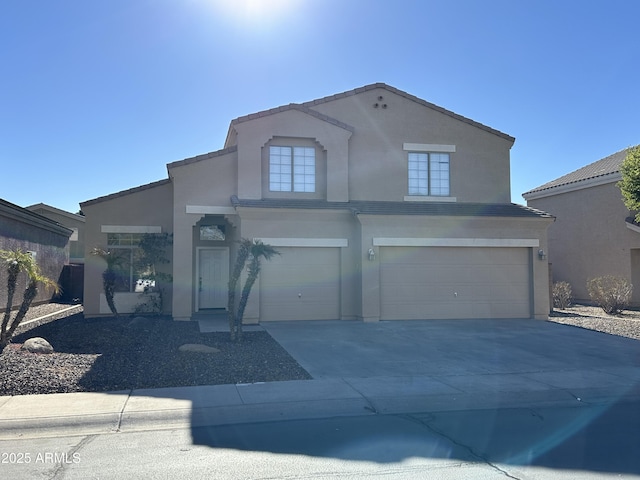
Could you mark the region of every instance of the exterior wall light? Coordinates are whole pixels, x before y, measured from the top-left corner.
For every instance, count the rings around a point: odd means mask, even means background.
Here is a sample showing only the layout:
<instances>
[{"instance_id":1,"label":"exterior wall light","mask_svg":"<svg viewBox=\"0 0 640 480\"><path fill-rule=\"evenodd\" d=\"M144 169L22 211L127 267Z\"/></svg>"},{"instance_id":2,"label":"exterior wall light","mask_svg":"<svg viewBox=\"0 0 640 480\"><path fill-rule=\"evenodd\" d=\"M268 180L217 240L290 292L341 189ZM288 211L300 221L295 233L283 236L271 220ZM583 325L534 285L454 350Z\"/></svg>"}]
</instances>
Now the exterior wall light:
<instances>
[{"instance_id":1,"label":"exterior wall light","mask_svg":"<svg viewBox=\"0 0 640 480\"><path fill-rule=\"evenodd\" d=\"M368 260L370 261L374 261L375 259L375 252L373 248L369 248L368 253Z\"/></svg>"},{"instance_id":2,"label":"exterior wall light","mask_svg":"<svg viewBox=\"0 0 640 480\"><path fill-rule=\"evenodd\" d=\"M543 249L539 249L538 252L538 256L540 260L543 260L547 258L547 256L544 250Z\"/></svg>"}]
</instances>

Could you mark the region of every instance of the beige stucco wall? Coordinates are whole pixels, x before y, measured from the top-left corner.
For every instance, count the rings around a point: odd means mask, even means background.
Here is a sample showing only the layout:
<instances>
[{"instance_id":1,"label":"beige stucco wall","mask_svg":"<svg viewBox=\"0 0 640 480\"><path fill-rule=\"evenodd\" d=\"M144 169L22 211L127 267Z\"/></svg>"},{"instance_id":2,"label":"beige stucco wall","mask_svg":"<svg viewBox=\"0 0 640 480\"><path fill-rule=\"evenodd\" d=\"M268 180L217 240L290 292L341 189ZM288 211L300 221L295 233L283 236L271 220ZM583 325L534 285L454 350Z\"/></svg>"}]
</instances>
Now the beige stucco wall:
<instances>
[{"instance_id":1,"label":"beige stucco wall","mask_svg":"<svg viewBox=\"0 0 640 480\"><path fill-rule=\"evenodd\" d=\"M104 261L90 253L93 248L98 247L106 248L107 240L107 234L102 232L102 225L135 226L160 226L162 232L173 233L172 183L163 183L149 188L142 188L136 191L117 194L101 200L81 204L85 217L85 240L84 307L85 316L100 316L100 295L103 291L101 275L106 266ZM169 312L172 303L171 294L171 287L165 289L165 309ZM163 266L163 270L171 272L172 264Z\"/></svg>"},{"instance_id":2,"label":"beige stucco wall","mask_svg":"<svg viewBox=\"0 0 640 480\"><path fill-rule=\"evenodd\" d=\"M195 279L194 258L194 227L206 213L201 209L194 213L187 213L187 207L215 207L233 211L229 198L237 192L237 172L238 154L234 151L198 161L183 163L168 169L173 185L173 202L169 207L172 213L174 238L173 281L173 318L180 320L189 320L194 310L194 301L193 288ZM227 221L236 224L238 216L221 214ZM229 236L234 238L235 233L230 231Z\"/></svg>"},{"instance_id":3,"label":"beige stucco wall","mask_svg":"<svg viewBox=\"0 0 640 480\"><path fill-rule=\"evenodd\" d=\"M372 200L403 201L408 191L407 168L407 152L403 150L403 143L413 143L455 145L456 151L450 155L451 196L456 197L459 202L510 202L510 155L511 141L384 89L373 89L367 92L313 105L315 110L346 123L355 128L349 143L349 192L351 200ZM388 108L374 107L375 103L386 104Z\"/></svg>"},{"instance_id":4,"label":"beige stucco wall","mask_svg":"<svg viewBox=\"0 0 640 480\"><path fill-rule=\"evenodd\" d=\"M240 199L263 199L262 184L262 148L274 137L292 137L310 139L316 142L326 153L325 159L326 171L317 173L325 176L326 193L325 198L329 201L349 201L349 163L348 142L351 135L351 131L297 110L291 109L236 124L234 128L238 149L238 157L237 194Z\"/></svg>"},{"instance_id":5,"label":"beige stucco wall","mask_svg":"<svg viewBox=\"0 0 640 480\"><path fill-rule=\"evenodd\" d=\"M362 200L403 201L408 192L407 165L407 152L403 148L404 143L455 145L455 152L450 154L451 195L461 202L510 203L510 157L511 139L503 137L384 89L380 88L311 106L314 110L346 124L348 129L295 109L291 109L238 122L232 126L227 146L238 144L238 197L248 199L257 199L265 197L260 176L260 151L273 136L307 138L315 141L326 151L326 199L330 201ZM373 107L376 103L385 104L387 108Z\"/></svg>"},{"instance_id":6,"label":"beige stucco wall","mask_svg":"<svg viewBox=\"0 0 640 480\"><path fill-rule=\"evenodd\" d=\"M571 284L574 297L577 301L589 301L586 285L588 279L605 275L623 276L632 282L631 257L631 249L640 249L640 234L627 228L625 219L630 213L624 205L620 191L615 182L527 201L529 206L546 211L556 217L556 222L549 227L549 261L552 265L553 281L566 281ZM637 284L633 299L635 303L640 300L640 285Z\"/></svg>"}]
</instances>

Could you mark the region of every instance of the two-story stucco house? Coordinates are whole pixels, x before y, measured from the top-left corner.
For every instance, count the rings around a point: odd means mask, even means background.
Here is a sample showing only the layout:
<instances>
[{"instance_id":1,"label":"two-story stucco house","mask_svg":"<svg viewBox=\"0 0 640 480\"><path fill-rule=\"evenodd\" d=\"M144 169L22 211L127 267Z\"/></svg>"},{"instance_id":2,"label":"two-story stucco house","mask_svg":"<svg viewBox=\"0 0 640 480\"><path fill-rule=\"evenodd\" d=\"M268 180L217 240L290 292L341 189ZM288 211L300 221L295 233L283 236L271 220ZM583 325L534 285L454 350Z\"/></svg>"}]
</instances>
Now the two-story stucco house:
<instances>
[{"instance_id":1,"label":"two-story stucco house","mask_svg":"<svg viewBox=\"0 0 640 480\"><path fill-rule=\"evenodd\" d=\"M292 104L232 120L222 150L168 164L168 179L81 203L86 219L86 251L97 245L134 250L138 235L147 232L173 233L170 294L165 307L176 320L189 320L196 312L226 308L228 277L238 239L258 239L277 248L282 254L265 263L245 313L245 323L284 320L357 319L367 321L403 319L548 318L548 265L541 252L547 249L547 229L553 217L526 207L510 203L510 149L514 142L512 137L384 84L375 84L301 104ZM100 276L105 264L86 254L85 315L109 314L102 290ZM115 298L123 312L135 302L135 271Z\"/></svg>"}]
</instances>

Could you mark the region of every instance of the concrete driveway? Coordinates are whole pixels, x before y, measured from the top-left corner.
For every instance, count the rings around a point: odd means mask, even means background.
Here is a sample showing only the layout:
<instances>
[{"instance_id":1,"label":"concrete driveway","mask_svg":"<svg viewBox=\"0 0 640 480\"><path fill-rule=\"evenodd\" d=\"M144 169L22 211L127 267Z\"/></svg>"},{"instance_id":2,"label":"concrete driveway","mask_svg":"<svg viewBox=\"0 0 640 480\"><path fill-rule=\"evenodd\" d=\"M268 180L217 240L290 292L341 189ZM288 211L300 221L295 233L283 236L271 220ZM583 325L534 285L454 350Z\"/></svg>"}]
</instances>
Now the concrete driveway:
<instances>
[{"instance_id":1,"label":"concrete driveway","mask_svg":"<svg viewBox=\"0 0 640 480\"><path fill-rule=\"evenodd\" d=\"M350 321L283 322L263 323L263 327L316 379L345 379L351 386L376 385L379 390L388 384L389 394L399 387L406 394L413 388L422 392L440 393L473 392L477 394L516 393L544 399L552 391L576 398L620 397L630 392L640 393L640 341L540 320L429 320L425 321L384 321L373 323Z\"/></svg>"}]
</instances>

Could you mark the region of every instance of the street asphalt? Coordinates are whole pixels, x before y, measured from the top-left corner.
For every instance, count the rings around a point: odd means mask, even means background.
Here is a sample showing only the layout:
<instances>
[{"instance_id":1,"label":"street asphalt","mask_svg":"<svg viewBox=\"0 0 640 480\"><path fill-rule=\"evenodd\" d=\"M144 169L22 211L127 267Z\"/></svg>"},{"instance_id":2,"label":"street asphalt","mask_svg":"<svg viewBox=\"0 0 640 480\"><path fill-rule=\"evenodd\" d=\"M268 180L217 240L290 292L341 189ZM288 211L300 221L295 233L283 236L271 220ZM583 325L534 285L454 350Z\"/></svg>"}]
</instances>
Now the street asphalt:
<instances>
[{"instance_id":1,"label":"street asphalt","mask_svg":"<svg viewBox=\"0 0 640 480\"><path fill-rule=\"evenodd\" d=\"M635 340L539 320L479 320L431 321L364 322L351 321L277 322L262 325L312 376L313 380L236 385L203 386L92 393L78 393L0 397L0 439L96 434L272 421L399 413L460 411L505 408L586 407L640 400L640 343Z\"/></svg>"}]
</instances>

